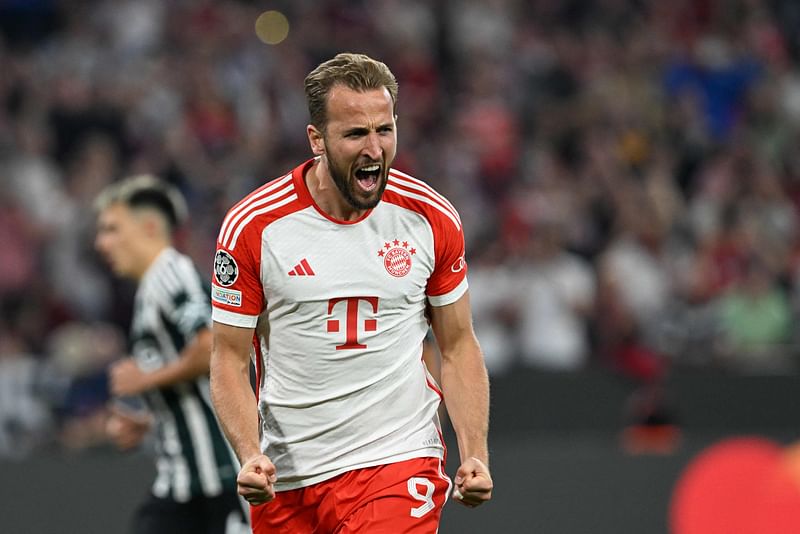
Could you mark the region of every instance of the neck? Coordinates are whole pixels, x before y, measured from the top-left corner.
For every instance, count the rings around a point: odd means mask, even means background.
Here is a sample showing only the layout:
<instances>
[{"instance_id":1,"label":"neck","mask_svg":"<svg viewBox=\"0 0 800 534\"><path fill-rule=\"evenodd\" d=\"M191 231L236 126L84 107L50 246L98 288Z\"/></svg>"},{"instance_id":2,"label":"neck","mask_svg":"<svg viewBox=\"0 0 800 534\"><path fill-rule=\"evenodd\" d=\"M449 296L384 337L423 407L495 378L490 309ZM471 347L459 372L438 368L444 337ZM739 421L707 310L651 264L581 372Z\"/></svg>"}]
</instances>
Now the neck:
<instances>
[{"instance_id":1,"label":"neck","mask_svg":"<svg viewBox=\"0 0 800 534\"><path fill-rule=\"evenodd\" d=\"M306 173L305 181L312 198L318 207L331 218L343 221L353 221L362 217L368 211L356 209L347 202L339 190L329 172L326 159L322 155Z\"/></svg>"},{"instance_id":2,"label":"neck","mask_svg":"<svg viewBox=\"0 0 800 534\"><path fill-rule=\"evenodd\" d=\"M153 264L157 258L167 247L171 246L169 242L161 241L148 243L142 251L141 257L142 261L140 267L134 275L135 279L139 281L143 278L145 274Z\"/></svg>"}]
</instances>

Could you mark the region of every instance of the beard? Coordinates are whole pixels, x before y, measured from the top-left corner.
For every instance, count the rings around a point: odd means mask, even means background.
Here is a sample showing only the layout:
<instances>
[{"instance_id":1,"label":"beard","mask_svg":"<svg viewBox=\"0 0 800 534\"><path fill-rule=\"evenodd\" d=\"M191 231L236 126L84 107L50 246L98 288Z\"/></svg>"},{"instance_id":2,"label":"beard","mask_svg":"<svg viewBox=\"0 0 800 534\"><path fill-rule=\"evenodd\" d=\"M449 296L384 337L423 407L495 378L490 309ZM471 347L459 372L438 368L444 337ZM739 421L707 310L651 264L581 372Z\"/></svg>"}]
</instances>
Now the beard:
<instances>
[{"instance_id":1,"label":"beard","mask_svg":"<svg viewBox=\"0 0 800 534\"><path fill-rule=\"evenodd\" d=\"M367 163L377 163L381 165L381 173L379 177L377 186L374 190L367 192L359 190L356 183L357 179L352 172L342 169L328 154L327 161L328 170L336 186L348 204L353 208L357 210L366 210L374 208L380 201L384 191L388 183L388 163L367 161Z\"/></svg>"}]
</instances>

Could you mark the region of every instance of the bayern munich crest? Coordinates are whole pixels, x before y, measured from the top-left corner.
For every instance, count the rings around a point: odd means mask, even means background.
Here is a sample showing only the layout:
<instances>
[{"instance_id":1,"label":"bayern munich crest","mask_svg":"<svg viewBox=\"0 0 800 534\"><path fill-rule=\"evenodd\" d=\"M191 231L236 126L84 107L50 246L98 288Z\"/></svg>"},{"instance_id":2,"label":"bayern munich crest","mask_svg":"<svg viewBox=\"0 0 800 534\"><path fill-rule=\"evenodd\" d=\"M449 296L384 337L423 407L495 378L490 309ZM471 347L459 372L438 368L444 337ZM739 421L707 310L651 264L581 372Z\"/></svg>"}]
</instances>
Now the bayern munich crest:
<instances>
[{"instance_id":1,"label":"bayern munich crest","mask_svg":"<svg viewBox=\"0 0 800 534\"><path fill-rule=\"evenodd\" d=\"M410 245L408 241L402 241L395 239L392 241L387 241L384 245L378 252L378 256L383 259L384 266L389 274L395 277L404 277L410 272L412 265L412 258L416 253L416 249Z\"/></svg>"},{"instance_id":2,"label":"bayern munich crest","mask_svg":"<svg viewBox=\"0 0 800 534\"><path fill-rule=\"evenodd\" d=\"M214 268L214 274L216 282L221 286L227 287L233 284L236 280L238 276L238 267L233 257L227 252L223 250L218 250L215 255Z\"/></svg>"}]
</instances>

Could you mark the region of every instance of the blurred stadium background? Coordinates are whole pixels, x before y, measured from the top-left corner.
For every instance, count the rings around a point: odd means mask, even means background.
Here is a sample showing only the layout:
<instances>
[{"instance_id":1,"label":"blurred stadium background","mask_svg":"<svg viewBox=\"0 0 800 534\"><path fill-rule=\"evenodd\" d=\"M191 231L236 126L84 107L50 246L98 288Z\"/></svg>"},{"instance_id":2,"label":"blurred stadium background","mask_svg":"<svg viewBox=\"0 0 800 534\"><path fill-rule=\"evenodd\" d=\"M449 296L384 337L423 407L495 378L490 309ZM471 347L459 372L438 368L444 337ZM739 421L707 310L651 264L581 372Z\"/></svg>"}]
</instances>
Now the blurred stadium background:
<instances>
[{"instance_id":1,"label":"blurred stadium background","mask_svg":"<svg viewBox=\"0 0 800 534\"><path fill-rule=\"evenodd\" d=\"M0 512L0 531L11 534L123 532L122 525L151 480L151 465L145 454L118 455L101 437L106 390L104 366L123 353L133 287L112 280L93 252L92 198L105 184L131 172L153 172L179 185L191 204L191 225L180 234L179 245L210 273L215 235L225 210L248 191L308 158L302 77L319 62L341 51L362 51L386 62L399 78L399 151L395 166L426 180L454 201L465 222L476 328L485 351L493 385L491 449L497 488L494 502L477 511L447 506L441 532L689 534L668 527L675 485L696 454L722 439L740 435L761 436L785 451L800 437L797 380L800 301L800 3L793 0L295 0L291 1L129 0L1 0L0 5Z\"/></svg>"}]
</instances>

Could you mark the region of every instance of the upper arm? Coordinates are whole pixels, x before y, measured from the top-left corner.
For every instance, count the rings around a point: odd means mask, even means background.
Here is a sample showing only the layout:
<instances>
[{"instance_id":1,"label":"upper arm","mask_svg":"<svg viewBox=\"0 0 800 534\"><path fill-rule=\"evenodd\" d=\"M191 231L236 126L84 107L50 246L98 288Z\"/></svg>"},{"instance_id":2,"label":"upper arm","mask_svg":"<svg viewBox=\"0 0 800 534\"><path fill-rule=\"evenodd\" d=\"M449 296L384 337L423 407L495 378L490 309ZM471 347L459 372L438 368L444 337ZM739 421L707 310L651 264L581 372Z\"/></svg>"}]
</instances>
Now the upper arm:
<instances>
[{"instance_id":1,"label":"upper arm","mask_svg":"<svg viewBox=\"0 0 800 534\"><path fill-rule=\"evenodd\" d=\"M430 306L430 312L431 326L444 361L472 344L477 349L477 343L472 324L472 318L468 290L459 299L452 303L442 306Z\"/></svg>"},{"instance_id":2,"label":"upper arm","mask_svg":"<svg viewBox=\"0 0 800 534\"><path fill-rule=\"evenodd\" d=\"M225 363L233 363L245 369L249 369L250 359L250 354L254 333L254 328L237 327L214 321L212 327L213 340L212 349L212 367Z\"/></svg>"}]
</instances>

